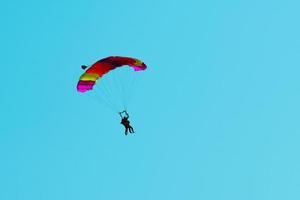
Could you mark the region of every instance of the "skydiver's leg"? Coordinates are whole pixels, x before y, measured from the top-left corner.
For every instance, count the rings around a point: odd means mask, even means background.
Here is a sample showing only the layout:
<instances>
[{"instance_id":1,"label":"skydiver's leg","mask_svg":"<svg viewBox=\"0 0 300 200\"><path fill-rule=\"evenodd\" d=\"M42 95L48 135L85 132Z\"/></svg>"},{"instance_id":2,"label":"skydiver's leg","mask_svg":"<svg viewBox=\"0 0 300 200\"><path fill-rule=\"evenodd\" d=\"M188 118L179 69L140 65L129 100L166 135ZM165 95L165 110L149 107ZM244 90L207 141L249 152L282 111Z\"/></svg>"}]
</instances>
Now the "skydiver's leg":
<instances>
[{"instance_id":1,"label":"skydiver's leg","mask_svg":"<svg viewBox=\"0 0 300 200\"><path fill-rule=\"evenodd\" d=\"M129 128L130 133L134 133L134 130L130 125Z\"/></svg>"},{"instance_id":2,"label":"skydiver's leg","mask_svg":"<svg viewBox=\"0 0 300 200\"><path fill-rule=\"evenodd\" d=\"M128 127L125 127L125 135L129 134L128 133Z\"/></svg>"},{"instance_id":3,"label":"skydiver's leg","mask_svg":"<svg viewBox=\"0 0 300 200\"><path fill-rule=\"evenodd\" d=\"M128 126L129 132L132 133L132 131L131 126Z\"/></svg>"}]
</instances>

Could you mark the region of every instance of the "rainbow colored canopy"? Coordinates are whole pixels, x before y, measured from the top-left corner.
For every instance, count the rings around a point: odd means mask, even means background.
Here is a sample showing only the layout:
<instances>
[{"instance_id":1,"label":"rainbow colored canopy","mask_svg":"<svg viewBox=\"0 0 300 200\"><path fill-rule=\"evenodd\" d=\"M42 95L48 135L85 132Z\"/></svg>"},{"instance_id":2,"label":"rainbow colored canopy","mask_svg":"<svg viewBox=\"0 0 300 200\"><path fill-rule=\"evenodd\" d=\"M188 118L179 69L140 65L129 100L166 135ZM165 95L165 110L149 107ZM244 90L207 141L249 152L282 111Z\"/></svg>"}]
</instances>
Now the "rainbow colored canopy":
<instances>
[{"instance_id":1,"label":"rainbow colored canopy","mask_svg":"<svg viewBox=\"0 0 300 200\"><path fill-rule=\"evenodd\" d=\"M128 57L115 56L111 56L100 60L95 63L85 71L85 73L81 75L77 85L77 91L80 92L85 92L89 90L92 90L97 80L103 76L103 75L116 68L122 66L127 65L134 68L135 71L145 70L147 67L143 62L137 59Z\"/></svg>"}]
</instances>

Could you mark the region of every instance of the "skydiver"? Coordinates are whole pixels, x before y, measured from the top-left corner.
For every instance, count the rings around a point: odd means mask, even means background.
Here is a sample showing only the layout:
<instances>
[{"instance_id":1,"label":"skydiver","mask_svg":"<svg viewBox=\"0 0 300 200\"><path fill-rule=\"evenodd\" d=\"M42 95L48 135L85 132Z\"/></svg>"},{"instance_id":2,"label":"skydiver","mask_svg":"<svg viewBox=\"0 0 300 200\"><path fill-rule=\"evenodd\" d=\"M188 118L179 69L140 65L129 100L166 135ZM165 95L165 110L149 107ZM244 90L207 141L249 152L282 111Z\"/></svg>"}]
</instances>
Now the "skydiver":
<instances>
[{"instance_id":1,"label":"skydiver","mask_svg":"<svg viewBox=\"0 0 300 200\"><path fill-rule=\"evenodd\" d=\"M122 118L121 122L122 126L123 124L125 128L125 135L129 134L128 133L128 129L130 133L134 133L134 129L130 126L130 121L128 120L129 116L127 112L128 111L122 111L124 112L119 112L120 117ZM123 118L122 113L125 113L126 117L125 115Z\"/></svg>"}]
</instances>

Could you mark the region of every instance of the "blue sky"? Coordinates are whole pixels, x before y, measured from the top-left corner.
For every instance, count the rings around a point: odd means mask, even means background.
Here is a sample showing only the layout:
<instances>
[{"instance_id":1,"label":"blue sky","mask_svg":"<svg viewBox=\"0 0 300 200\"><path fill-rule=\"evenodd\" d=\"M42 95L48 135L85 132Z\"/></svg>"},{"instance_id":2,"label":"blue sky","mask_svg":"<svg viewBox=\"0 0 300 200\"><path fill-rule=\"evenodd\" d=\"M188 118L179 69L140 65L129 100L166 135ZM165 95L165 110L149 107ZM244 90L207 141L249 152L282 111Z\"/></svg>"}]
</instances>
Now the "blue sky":
<instances>
[{"instance_id":1,"label":"blue sky","mask_svg":"<svg viewBox=\"0 0 300 200\"><path fill-rule=\"evenodd\" d=\"M300 101L299 66L300 34L298 1L248 1L228 0L198 1L194 0L178 1L139 1L135 0L85 1L23 1L18 0L0 2L1 19L0 46L1 59L2 83L0 103L0 200L60 200L103 199L107 200L126 199L163 200L167 199L246 200L292 200L300 198L299 119ZM88 64L109 55L133 56L144 61L149 68L140 79L129 109L136 134L125 137L117 115L109 109L76 92L76 84L82 72L79 65Z\"/></svg>"}]
</instances>

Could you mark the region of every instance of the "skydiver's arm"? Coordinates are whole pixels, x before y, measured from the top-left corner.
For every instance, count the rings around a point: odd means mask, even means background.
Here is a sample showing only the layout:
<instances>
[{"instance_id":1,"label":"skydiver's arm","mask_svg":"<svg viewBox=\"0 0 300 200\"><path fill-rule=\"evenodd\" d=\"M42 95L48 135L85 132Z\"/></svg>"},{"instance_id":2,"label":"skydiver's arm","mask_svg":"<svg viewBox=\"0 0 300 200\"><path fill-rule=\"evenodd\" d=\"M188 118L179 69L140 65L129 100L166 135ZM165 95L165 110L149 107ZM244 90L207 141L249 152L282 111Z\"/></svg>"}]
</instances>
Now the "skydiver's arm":
<instances>
[{"instance_id":1,"label":"skydiver's arm","mask_svg":"<svg viewBox=\"0 0 300 200\"><path fill-rule=\"evenodd\" d=\"M127 118L129 118L129 116L127 112L125 112Z\"/></svg>"}]
</instances>

